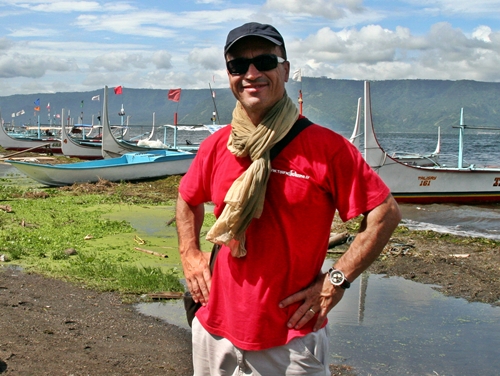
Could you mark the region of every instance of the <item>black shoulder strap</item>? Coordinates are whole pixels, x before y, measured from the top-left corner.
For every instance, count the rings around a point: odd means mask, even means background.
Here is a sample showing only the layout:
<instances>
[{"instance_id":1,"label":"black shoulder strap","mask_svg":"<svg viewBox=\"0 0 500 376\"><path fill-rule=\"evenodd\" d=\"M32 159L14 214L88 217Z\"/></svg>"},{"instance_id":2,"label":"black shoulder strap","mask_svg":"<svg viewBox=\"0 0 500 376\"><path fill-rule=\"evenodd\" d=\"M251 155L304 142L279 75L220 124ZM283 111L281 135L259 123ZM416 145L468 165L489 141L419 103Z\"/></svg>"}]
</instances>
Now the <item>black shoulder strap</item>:
<instances>
[{"instance_id":1,"label":"black shoulder strap","mask_svg":"<svg viewBox=\"0 0 500 376\"><path fill-rule=\"evenodd\" d=\"M310 120L304 117L297 120L287 134L277 143L273 147L270 151L270 156L271 160L275 158L302 130L313 124Z\"/></svg>"}]
</instances>

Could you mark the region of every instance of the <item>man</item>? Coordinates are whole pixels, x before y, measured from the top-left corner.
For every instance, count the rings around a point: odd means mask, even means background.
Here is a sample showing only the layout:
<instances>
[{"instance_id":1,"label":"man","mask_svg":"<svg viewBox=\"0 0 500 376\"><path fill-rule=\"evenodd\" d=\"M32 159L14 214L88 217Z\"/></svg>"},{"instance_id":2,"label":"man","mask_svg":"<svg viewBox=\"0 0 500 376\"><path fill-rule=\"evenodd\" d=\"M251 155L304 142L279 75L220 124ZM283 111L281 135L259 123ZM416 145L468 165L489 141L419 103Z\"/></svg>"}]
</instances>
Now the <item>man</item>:
<instances>
[{"instance_id":1,"label":"man","mask_svg":"<svg viewBox=\"0 0 500 376\"><path fill-rule=\"evenodd\" d=\"M357 150L343 137L319 125L311 125L302 131L271 161L269 150L289 131L300 116L296 107L287 95L285 89L290 70L283 38L273 26L250 22L233 30L228 35L224 50L230 87L237 101L231 124L204 140L190 169L181 181L176 214L181 258L188 287L194 299L202 304L193 322L193 358L195 375L289 375L325 375L328 361L327 314L341 299L345 290L379 255L401 218L399 210L387 187L366 164ZM328 273L320 271L325 260L331 225L336 209L344 221L365 214L360 230L351 246ZM213 272L209 268L209 254L200 251L199 235L203 220L205 202L214 202L217 221L207 235L207 239L222 246L217 257Z\"/></svg>"}]
</instances>

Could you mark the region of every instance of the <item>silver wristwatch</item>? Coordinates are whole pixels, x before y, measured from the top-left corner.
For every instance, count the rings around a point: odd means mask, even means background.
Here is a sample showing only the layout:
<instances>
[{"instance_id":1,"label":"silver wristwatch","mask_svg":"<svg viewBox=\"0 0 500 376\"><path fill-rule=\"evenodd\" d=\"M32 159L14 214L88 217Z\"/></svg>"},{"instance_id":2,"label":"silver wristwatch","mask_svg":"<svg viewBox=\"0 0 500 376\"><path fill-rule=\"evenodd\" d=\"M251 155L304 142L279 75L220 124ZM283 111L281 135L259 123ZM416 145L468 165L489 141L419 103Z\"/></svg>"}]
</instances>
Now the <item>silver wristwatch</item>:
<instances>
[{"instance_id":1,"label":"silver wristwatch","mask_svg":"<svg viewBox=\"0 0 500 376\"><path fill-rule=\"evenodd\" d=\"M338 270L339 269L330 268L328 272L330 282L335 286L342 287L340 288L346 289L350 287L350 283L345 277L342 271Z\"/></svg>"}]
</instances>

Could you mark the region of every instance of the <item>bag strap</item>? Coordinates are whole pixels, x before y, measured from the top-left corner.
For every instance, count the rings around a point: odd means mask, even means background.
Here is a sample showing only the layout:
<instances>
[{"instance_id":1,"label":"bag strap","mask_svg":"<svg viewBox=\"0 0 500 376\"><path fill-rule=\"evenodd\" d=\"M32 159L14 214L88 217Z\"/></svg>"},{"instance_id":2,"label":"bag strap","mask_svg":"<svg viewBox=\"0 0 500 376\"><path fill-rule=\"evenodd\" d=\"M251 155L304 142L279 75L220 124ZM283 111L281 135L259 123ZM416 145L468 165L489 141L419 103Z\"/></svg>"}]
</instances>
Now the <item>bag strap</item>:
<instances>
[{"instance_id":1,"label":"bag strap","mask_svg":"<svg viewBox=\"0 0 500 376\"><path fill-rule=\"evenodd\" d=\"M279 142L274 145L270 151L270 156L271 160L275 158L298 134L309 126L313 124L309 119L304 117L297 120L289 131Z\"/></svg>"},{"instance_id":2,"label":"bag strap","mask_svg":"<svg viewBox=\"0 0 500 376\"><path fill-rule=\"evenodd\" d=\"M218 244L214 244L212 248L209 265L210 265L210 271L213 272L213 270L217 254L218 254L221 247L222 246Z\"/></svg>"}]
</instances>

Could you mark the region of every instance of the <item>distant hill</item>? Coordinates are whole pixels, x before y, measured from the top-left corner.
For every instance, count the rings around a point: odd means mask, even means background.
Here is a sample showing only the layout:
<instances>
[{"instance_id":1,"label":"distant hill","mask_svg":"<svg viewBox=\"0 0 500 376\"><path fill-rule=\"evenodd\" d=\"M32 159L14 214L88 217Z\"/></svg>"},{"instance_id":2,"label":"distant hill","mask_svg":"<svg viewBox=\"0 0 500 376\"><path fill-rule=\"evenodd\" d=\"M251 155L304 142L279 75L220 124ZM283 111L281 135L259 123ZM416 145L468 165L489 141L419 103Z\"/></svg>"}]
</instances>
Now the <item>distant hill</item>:
<instances>
[{"instance_id":1,"label":"distant hill","mask_svg":"<svg viewBox=\"0 0 500 376\"><path fill-rule=\"evenodd\" d=\"M469 125L500 126L500 83L479 82L466 80L456 81L428 80L392 80L388 81L373 81L371 85L374 124L380 132L427 132L434 133L436 126L440 125L443 132L455 132L450 126L459 124L460 108L464 107L465 123ZM122 95L114 95L113 88L109 89L109 111L111 124L120 124L121 119L118 115L122 104L125 110L124 123L128 115L130 125L143 125L152 124L154 111L157 124L173 123L174 112L178 112L178 122L184 124L209 124L214 110L214 101L209 89L190 90L182 89L180 103L167 100L168 90L148 89L133 89L124 87ZM287 85L287 91L292 100L297 101L299 89L303 94L303 113L312 120L335 130L349 132L354 124L358 98L363 96L363 81L302 77L302 82L290 81ZM43 124L48 123L48 115L47 104L50 103L51 116L61 112L62 107L70 111L73 121L77 123L83 111L83 123L97 122L97 116L102 110L103 89L85 92L19 95L0 97L0 109L5 122L12 121L11 114L24 109L25 114L14 118L16 124L29 123L36 124L37 118L34 114L34 101L40 99L40 119ZM221 125L230 122L235 100L229 89L216 89L215 103ZM100 94L101 101L92 101L91 98Z\"/></svg>"}]
</instances>

